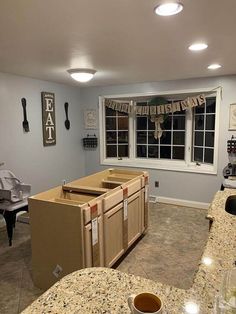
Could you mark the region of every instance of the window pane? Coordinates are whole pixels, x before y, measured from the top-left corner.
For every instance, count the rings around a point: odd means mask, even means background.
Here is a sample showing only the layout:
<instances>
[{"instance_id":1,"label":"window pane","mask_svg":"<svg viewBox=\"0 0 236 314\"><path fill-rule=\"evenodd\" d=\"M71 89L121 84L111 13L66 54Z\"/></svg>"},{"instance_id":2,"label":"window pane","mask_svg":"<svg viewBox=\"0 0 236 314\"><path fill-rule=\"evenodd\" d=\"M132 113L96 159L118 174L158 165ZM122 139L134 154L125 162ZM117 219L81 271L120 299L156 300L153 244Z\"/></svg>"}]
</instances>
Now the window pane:
<instances>
[{"instance_id":1,"label":"window pane","mask_svg":"<svg viewBox=\"0 0 236 314\"><path fill-rule=\"evenodd\" d=\"M140 144L146 144L147 142L147 132L138 131L137 134L137 143Z\"/></svg>"},{"instance_id":2,"label":"window pane","mask_svg":"<svg viewBox=\"0 0 236 314\"><path fill-rule=\"evenodd\" d=\"M205 146L210 147L214 147L214 132L206 132L205 137Z\"/></svg>"},{"instance_id":3,"label":"window pane","mask_svg":"<svg viewBox=\"0 0 236 314\"><path fill-rule=\"evenodd\" d=\"M165 131L164 131L160 139L160 143L163 144L171 144L171 132Z\"/></svg>"},{"instance_id":4,"label":"window pane","mask_svg":"<svg viewBox=\"0 0 236 314\"><path fill-rule=\"evenodd\" d=\"M171 159L171 146L161 146L160 149L160 158L164 158Z\"/></svg>"},{"instance_id":5,"label":"window pane","mask_svg":"<svg viewBox=\"0 0 236 314\"><path fill-rule=\"evenodd\" d=\"M173 129L178 130L185 130L185 116L174 116L173 119Z\"/></svg>"},{"instance_id":6,"label":"window pane","mask_svg":"<svg viewBox=\"0 0 236 314\"><path fill-rule=\"evenodd\" d=\"M123 117L124 116L128 117L128 113L122 112L117 111L117 116L121 117L122 116Z\"/></svg>"},{"instance_id":7,"label":"window pane","mask_svg":"<svg viewBox=\"0 0 236 314\"><path fill-rule=\"evenodd\" d=\"M158 150L159 149L158 146L148 146L148 158L157 158L159 157Z\"/></svg>"},{"instance_id":8,"label":"window pane","mask_svg":"<svg viewBox=\"0 0 236 314\"><path fill-rule=\"evenodd\" d=\"M185 147L175 147L174 145L173 150L173 159L177 159L184 160L185 156Z\"/></svg>"},{"instance_id":9,"label":"window pane","mask_svg":"<svg viewBox=\"0 0 236 314\"><path fill-rule=\"evenodd\" d=\"M128 131L120 131L122 132L118 132L118 142L121 143L128 143Z\"/></svg>"},{"instance_id":10,"label":"window pane","mask_svg":"<svg viewBox=\"0 0 236 314\"><path fill-rule=\"evenodd\" d=\"M109 130L116 130L116 118L106 118L106 129Z\"/></svg>"},{"instance_id":11,"label":"window pane","mask_svg":"<svg viewBox=\"0 0 236 314\"><path fill-rule=\"evenodd\" d=\"M117 157L117 146L115 145L107 145L107 146L106 148L107 152L106 156L109 157Z\"/></svg>"},{"instance_id":12,"label":"window pane","mask_svg":"<svg viewBox=\"0 0 236 314\"><path fill-rule=\"evenodd\" d=\"M184 114L185 116L185 110L182 110L180 111L175 112L172 114L176 116L177 115L183 115Z\"/></svg>"},{"instance_id":13,"label":"window pane","mask_svg":"<svg viewBox=\"0 0 236 314\"><path fill-rule=\"evenodd\" d=\"M115 144L116 142L117 144L117 133L115 132L106 132L106 140L108 144L111 143Z\"/></svg>"},{"instance_id":14,"label":"window pane","mask_svg":"<svg viewBox=\"0 0 236 314\"><path fill-rule=\"evenodd\" d=\"M205 106L203 105L199 106L198 106L194 108L194 112L198 114L199 113L204 113L205 109Z\"/></svg>"},{"instance_id":15,"label":"window pane","mask_svg":"<svg viewBox=\"0 0 236 314\"><path fill-rule=\"evenodd\" d=\"M157 141L154 137L154 131L150 131L152 132L148 132L148 143L151 144L158 144L159 142L158 138Z\"/></svg>"},{"instance_id":16,"label":"window pane","mask_svg":"<svg viewBox=\"0 0 236 314\"><path fill-rule=\"evenodd\" d=\"M128 145L119 145L118 148L118 156L121 157L128 157Z\"/></svg>"},{"instance_id":17,"label":"window pane","mask_svg":"<svg viewBox=\"0 0 236 314\"><path fill-rule=\"evenodd\" d=\"M206 118L206 130L214 130L215 128L215 115L207 115Z\"/></svg>"},{"instance_id":18,"label":"window pane","mask_svg":"<svg viewBox=\"0 0 236 314\"><path fill-rule=\"evenodd\" d=\"M105 115L108 116L116 116L116 111L110 108L106 107L105 111Z\"/></svg>"},{"instance_id":19,"label":"window pane","mask_svg":"<svg viewBox=\"0 0 236 314\"><path fill-rule=\"evenodd\" d=\"M145 145L137 145L137 157L138 157L142 158L147 157L147 146Z\"/></svg>"},{"instance_id":20,"label":"window pane","mask_svg":"<svg viewBox=\"0 0 236 314\"><path fill-rule=\"evenodd\" d=\"M164 123L160 126L162 126L162 129L169 130L171 130L172 116L170 113L169 116L165 118Z\"/></svg>"},{"instance_id":21,"label":"window pane","mask_svg":"<svg viewBox=\"0 0 236 314\"><path fill-rule=\"evenodd\" d=\"M211 163L212 165L213 161L213 156L214 150L212 149L205 149L204 162L207 163Z\"/></svg>"},{"instance_id":22,"label":"window pane","mask_svg":"<svg viewBox=\"0 0 236 314\"><path fill-rule=\"evenodd\" d=\"M153 121L152 123L150 119L148 119L148 129L151 130L155 130L155 124Z\"/></svg>"},{"instance_id":23,"label":"window pane","mask_svg":"<svg viewBox=\"0 0 236 314\"><path fill-rule=\"evenodd\" d=\"M146 130L147 128L147 117L137 117L137 130Z\"/></svg>"},{"instance_id":24,"label":"window pane","mask_svg":"<svg viewBox=\"0 0 236 314\"><path fill-rule=\"evenodd\" d=\"M184 132L178 131L180 132L173 132L173 144L178 145L184 145L185 143L185 132Z\"/></svg>"},{"instance_id":25,"label":"window pane","mask_svg":"<svg viewBox=\"0 0 236 314\"><path fill-rule=\"evenodd\" d=\"M195 130L203 130L204 128L204 115L196 115L195 118Z\"/></svg>"},{"instance_id":26,"label":"window pane","mask_svg":"<svg viewBox=\"0 0 236 314\"><path fill-rule=\"evenodd\" d=\"M118 128L121 130L128 130L128 117L119 117L118 120Z\"/></svg>"},{"instance_id":27,"label":"window pane","mask_svg":"<svg viewBox=\"0 0 236 314\"><path fill-rule=\"evenodd\" d=\"M202 162L203 160L203 148L200 148L194 147L194 161L197 161Z\"/></svg>"},{"instance_id":28,"label":"window pane","mask_svg":"<svg viewBox=\"0 0 236 314\"><path fill-rule=\"evenodd\" d=\"M209 113L215 113L216 99L217 98L213 97L211 98L207 98L206 101L206 112Z\"/></svg>"},{"instance_id":29,"label":"window pane","mask_svg":"<svg viewBox=\"0 0 236 314\"><path fill-rule=\"evenodd\" d=\"M194 143L195 146L203 146L204 134L204 132L195 132Z\"/></svg>"}]
</instances>

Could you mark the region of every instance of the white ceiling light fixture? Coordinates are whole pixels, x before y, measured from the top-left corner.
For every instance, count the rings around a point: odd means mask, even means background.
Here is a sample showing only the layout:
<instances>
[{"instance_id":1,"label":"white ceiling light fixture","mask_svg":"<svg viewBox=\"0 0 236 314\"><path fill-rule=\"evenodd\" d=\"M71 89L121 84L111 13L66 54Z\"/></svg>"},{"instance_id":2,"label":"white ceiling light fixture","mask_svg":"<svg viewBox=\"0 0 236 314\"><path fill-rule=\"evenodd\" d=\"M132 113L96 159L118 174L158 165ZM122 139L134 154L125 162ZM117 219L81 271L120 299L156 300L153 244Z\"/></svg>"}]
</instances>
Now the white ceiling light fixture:
<instances>
[{"instance_id":1,"label":"white ceiling light fixture","mask_svg":"<svg viewBox=\"0 0 236 314\"><path fill-rule=\"evenodd\" d=\"M208 69L213 70L214 70L218 69L222 67L220 64L212 64L208 66Z\"/></svg>"},{"instance_id":2,"label":"white ceiling light fixture","mask_svg":"<svg viewBox=\"0 0 236 314\"><path fill-rule=\"evenodd\" d=\"M84 83L90 81L93 77L96 72L96 70L83 68L82 69L76 68L78 69L71 69L67 71L70 74L73 79L79 82Z\"/></svg>"},{"instance_id":3,"label":"white ceiling light fixture","mask_svg":"<svg viewBox=\"0 0 236 314\"><path fill-rule=\"evenodd\" d=\"M194 44L193 44L189 46L189 50L194 51L199 51L204 50L209 47L208 46L206 43L196 43Z\"/></svg>"},{"instance_id":4,"label":"white ceiling light fixture","mask_svg":"<svg viewBox=\"0 0 236 314\"><path fill-rule=\"evenodd\" d=\"M158 5L154 8L154 10L157 15L164 16L169 16L174 15L179 13L183 10L183 6L180 2L172 1L173 2L162 3Z\"/></svg>"}]
</instances>

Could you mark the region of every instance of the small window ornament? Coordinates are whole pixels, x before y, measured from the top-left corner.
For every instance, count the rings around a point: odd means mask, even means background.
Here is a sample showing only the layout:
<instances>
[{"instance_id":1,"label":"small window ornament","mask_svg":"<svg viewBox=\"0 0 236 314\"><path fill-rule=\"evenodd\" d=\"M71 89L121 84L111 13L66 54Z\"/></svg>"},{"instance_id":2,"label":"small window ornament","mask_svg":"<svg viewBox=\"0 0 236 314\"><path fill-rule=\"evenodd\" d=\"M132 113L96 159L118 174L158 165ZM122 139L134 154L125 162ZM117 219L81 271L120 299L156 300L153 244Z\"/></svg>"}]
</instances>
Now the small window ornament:
<instances>
[{"instance_id":1,"label":"small window ornament","mask_svg":"<svg viewBox=\"0 0 236 314\"><path fill-rule=\"evenodd\" d=\"M168 114L151 114L153 113L152 110L148 111L151 113L149 117L151 121L155 123L155 126L154 137L156 140L161 138L162 134L163 134L163 130L161 126L168 117ZM154 106L159 106L167 103L167 101L165 98L161 97L156 97L149 101L148 105L151 106L154 104L156 105ZM149 108L151 109L151 107Z\"/></svg>"}]
</instances>

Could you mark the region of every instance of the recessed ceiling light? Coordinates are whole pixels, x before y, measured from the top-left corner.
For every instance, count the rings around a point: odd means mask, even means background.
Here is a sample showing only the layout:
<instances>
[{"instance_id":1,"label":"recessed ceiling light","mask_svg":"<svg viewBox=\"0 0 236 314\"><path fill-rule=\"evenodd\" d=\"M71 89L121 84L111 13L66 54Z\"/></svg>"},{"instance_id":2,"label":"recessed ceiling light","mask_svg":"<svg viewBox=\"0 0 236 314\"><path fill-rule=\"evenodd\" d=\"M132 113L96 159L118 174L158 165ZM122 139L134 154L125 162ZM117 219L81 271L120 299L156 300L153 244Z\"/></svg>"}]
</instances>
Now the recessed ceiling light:
<instances>
[{"instance_id":1,"label":"recessed ceiling light","mask_svg":"<svg viewBox=\"0 0 236 314\"><path fill-rule=\"evenodd\" d=\"M218 69L222 67L220 64L212 64L208 66L208 69L213 70Z\"/></svg>"},{"instance_id":2,"label":"recessed ceiling light","mask_svg":"<svg viewBox=\"0 0 236 314\"><path fill-rule=\"evenodd\" d=\"M163 16L169 16L174 15L180 13L183 9L183 5L181 3L177 2L169 2L167 3L163 3L156 6L154 10L156 14Z\"/></svg>"},{"instance_id":3,"label":"recessed ceiling light","mask_svg":"<svg viewBox=\"0 0 236 314\"><path fill-rule=\"evenodd\" d=\"M67 71L71 76L71 77L77 81L82 82L82 83L90 81L93 77L96 72L96 70L90 69L86 69L82 68L84 69L71 69Z\"/></svg>"},{"instance_id":4,"label":"recessed ceiling light","mask_svg":"<svg viewBox=\"0 0 236 314\"><path fill-rule=\"evenodd\" d=\"M205 43L194 43L196 44L191 44L193 45L189 46L189 50L194 51L200 51L205 49L209 46Z\"/></svg>"}]
</instances>

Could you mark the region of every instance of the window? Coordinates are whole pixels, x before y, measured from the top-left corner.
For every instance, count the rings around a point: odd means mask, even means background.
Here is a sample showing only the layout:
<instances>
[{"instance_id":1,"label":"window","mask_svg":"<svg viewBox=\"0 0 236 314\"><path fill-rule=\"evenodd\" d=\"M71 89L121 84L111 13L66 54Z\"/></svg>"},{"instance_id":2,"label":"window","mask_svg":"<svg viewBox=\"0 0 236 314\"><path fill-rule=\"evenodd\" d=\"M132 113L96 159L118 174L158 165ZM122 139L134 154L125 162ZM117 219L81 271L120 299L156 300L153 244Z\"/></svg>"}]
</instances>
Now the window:
<instances>
[{"instance_id":1,"label":"window","mask_svg":"<svg viewBox=\"0 0 236 314\"><path fill-rule=\"evenodd\" d=\"M218 114L219 101L220 97L220 89L214 91L204 90L184 92L163 93L162 95L131 95L109 96L100 97L100 136L101 146L100 155L102 164L114 165L182 171L209 173L216 173L217 165ZM160 124L162 135L158 137L156 133L157 128L157 124L151 117L144 114L135 114L132 110L130 113L122 112L106 107L104 103L104 98L109 98L124 102L124 101L132 107L147 106L152 98L159 96L165 97L167 103L171 103L184 100L188 97L193 97L204 92L206 99L206 104L188 109L164 114L164 121Z\"/></svg>"},{"instance_id":2,"label":"window","mask_svg":"<svg viewBox=\"0 0 236 314\"><path fill-rule=\"evenodd\" d=\"M213 164L214 158L214 148L215 126L215 117L216 101L216 97L208 97L206 100L206 105L202 107L196 108L194 110L194 117L193 124L194 122L193 135L193 161L202 163L206 163Z\"/></svg>"},{"instance_id":3,"label":"window","mask_svg":"<svg viewBox=\"0 0 236 314\"><path fill-rule=\"evenodd\" d=\"M136 117L136 158L142 158L165 159L175 159L184 160L185 152L185 111L180 111L182 112L171 113L166 116L164 121L162 125L163 130L163 134L160 139L155 139L154 135L155 129L155 123L151 121L149 117L145 116L140 116ZM147 103L138 103L137 101L136 105L147 105Z\"/></svg>"},{"instance_id":4,"label":"window","mask_svg":"<svg viewBox=\"0 0 236 314\"><path fill-rule=\"evenodd\" d=\"M108 158L117 157L115 158L129 157L129 139L128 141L129 135L129 118L128 114L116 111L109 108L105 108L105 114L106 118L105 122L106 134L106 157Z\"/></svg>"}]
</instances>

